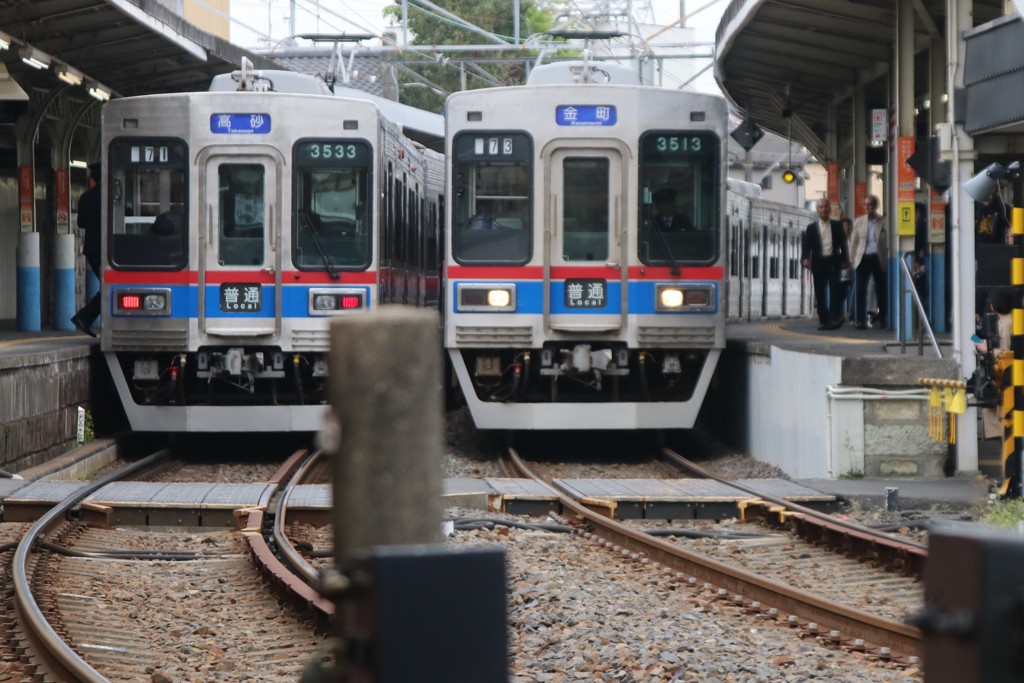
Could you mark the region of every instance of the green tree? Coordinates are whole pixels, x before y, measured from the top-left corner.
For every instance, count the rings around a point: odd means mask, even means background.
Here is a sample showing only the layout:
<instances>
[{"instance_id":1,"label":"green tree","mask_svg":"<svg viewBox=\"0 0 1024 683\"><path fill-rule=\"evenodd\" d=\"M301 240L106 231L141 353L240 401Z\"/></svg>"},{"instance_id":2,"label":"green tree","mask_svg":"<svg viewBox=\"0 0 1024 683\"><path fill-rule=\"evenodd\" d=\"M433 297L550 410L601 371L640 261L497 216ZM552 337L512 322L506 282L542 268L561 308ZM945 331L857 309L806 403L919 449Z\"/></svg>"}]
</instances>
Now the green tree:
<instances>
[{"instance_id":1,"label":"green tree","mask_svg":"<svg viewBox=\"0 0 1024 683\"><path fill-rule=\"evenodd\" d=\"M435 53L430 50L430 45L481 45L490 43L487 37L463 27L453 20L409 0L408 27L413 43L412 49L403 51L399 57L397 75L401 102L427 110L441 112L445 95L434 92L433 87L404 87L409 83L425 81L449 92L461 90L460 61L464 64L466 89L522 84L526 76L525 63L536 57L534 52L522 53L514 48L503 52ZM433 0L435 5L479 28L512 43L515 35L513 3L506 0ZM523 0L520 4L520 43L531 35L548 30L552 24L552 17L531 0ZM397 24L401 21L401 0L395 0L395 4L385 8L385 14ZM489 62L500 57L517 58L521 61Z\"/></svg>"}]
</instances>

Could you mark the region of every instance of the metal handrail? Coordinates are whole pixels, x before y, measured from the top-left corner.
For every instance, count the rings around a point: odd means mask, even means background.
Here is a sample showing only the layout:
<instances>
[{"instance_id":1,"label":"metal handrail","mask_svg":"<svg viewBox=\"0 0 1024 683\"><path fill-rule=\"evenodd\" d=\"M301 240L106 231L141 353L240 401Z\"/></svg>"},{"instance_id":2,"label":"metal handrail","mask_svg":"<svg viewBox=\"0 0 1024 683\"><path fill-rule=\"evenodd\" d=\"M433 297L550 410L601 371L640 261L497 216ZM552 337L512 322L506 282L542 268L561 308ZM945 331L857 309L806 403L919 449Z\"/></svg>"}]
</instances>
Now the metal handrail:
<instances>
[{"instance_id":1,"label":"metal handrail","mask_svg":"<svg viewBox=\"0 0 1024 683\"><path fill-rule=\"evenodd\" d=\"M930 340L932 346L938 358L942 358L942 354L931 326L915 287L913 285L913 278L905 259L905 254L900 256L899 261L902 270L905 275L905 282L909 284L909 288L915 306L919 316L919 325L923 324ZM905 352L906 343L905 338L902 345L904 354ZM906 285L904 289L908 288Z\"/></svg>"}]
</instances>

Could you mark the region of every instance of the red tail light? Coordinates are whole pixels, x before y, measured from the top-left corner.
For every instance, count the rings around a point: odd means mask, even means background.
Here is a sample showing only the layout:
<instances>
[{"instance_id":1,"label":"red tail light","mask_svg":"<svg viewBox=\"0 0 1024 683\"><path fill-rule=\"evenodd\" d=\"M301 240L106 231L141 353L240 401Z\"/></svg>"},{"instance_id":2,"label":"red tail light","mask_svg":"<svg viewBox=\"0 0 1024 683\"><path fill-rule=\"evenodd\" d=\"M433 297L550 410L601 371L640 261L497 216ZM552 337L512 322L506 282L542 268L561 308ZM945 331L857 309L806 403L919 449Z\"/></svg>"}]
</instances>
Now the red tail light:
<instances>
[{"instance_id":1,"label":"red tail light","mask_svg":"<svg viewBox=\"0 0 1024 683\"><path fill-rule=\"evenodd\" d=\"M141 297L136 294L129 294L127 295L122 295L120 301L120 308L123 310L137 310L141 308Z\"/></svg>"},{"instance_id":2,"label":"red tail light","mask_svg":"<svg viewBox=\"0 0 1024 683\"><path fill-rule=\"evenodd\" d=\"M345 310L348 309L355 309L360 308L361 304L361 298L357 296L341 296L341 309Z\"/></svg>"}]
</instances>

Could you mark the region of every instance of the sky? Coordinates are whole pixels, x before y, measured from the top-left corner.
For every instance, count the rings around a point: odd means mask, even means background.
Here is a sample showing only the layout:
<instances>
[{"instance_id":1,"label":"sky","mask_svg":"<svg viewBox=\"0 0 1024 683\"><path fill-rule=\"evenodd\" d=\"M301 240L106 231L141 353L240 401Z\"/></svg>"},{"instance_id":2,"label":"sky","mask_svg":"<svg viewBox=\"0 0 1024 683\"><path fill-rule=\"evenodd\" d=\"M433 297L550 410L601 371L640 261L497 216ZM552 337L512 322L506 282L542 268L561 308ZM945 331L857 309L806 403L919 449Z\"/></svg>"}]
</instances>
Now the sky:
<instances>
[{"instance_id":1,"label":"sky","mask_svg":"<svg viewBox=\"0 0 1024 683\"><path fill-rule=\"evenodd\" d=\"M295 33L358 33L362 32L379 33L385 25L381 9L393 3L389 0L296 0ZM290 0L231 0L232 27L231 41L245 47L271 48L291 34L290 11ZM694 41L712 43L722 14L729 4L728 0L686 0L685 5L691 15L686 24L695 30ZM679 18L681 0L650 0L653 23L665 25ZM718 92L710 69L693 83L697 90L705 92ZM637 6L642 6L645 0L634 0ZM708 60L702 60L697 68L705 66ZM443 0L435 0L435 4L443 7ZM271 35L270 41L262 36ZM510 9L513 1L508 0Z\"/></svg>"}]
</instances>

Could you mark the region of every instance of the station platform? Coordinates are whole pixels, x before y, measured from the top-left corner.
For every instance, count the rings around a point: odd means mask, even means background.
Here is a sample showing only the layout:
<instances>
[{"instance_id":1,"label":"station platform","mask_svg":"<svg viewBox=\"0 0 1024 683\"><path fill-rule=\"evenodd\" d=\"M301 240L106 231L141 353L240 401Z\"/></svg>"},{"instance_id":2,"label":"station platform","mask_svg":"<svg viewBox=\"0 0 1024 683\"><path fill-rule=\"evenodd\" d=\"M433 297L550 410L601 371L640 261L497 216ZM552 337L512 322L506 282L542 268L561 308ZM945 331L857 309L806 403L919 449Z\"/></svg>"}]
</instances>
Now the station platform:
<instances>
[{"instance_id":1,"label":"station platform","mask_svg":"<svg viewBox=\"0 0 1024 683\"><path fill-rule=\"evenodd\" d=\"M19 332L4 324L0 324L0 368L21 366L25 364L27 358L41 354L55 354L65 355L68 351L87 354L92 352L93 347L99 348L99 340L75 331L57 331Z\"/></svg>"}]
</instances>

